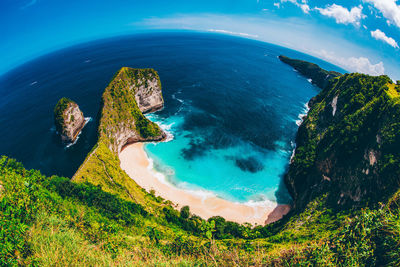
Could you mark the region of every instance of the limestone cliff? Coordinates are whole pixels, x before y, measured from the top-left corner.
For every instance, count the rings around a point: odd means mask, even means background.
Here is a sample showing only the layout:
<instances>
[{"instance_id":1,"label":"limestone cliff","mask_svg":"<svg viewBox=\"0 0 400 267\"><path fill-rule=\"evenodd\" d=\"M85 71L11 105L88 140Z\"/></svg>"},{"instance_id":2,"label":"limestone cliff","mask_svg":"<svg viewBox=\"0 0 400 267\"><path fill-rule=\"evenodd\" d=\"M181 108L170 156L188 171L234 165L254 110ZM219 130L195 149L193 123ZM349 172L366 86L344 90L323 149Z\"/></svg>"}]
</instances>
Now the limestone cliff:
<instances>
[{"instance_id":1,"label":"limestone cliff","mask_svg":"<svg viewBox=\"0 0 400 267\"><path fill-rule=\"evenodd\" d=\"M323 194L327 194L331 204L335 206L359 206L384 201L396 191L400 182L400 138L398 134L400 130L400 114L399 95L400 87L393 84L390 78L386 76L374 77L355 73L345 75L335 78L314 98L309 112L298 130L296 141L297 146L288 171L285 177L285 182L294 200L294 207L299 210L305 207L309 201Z\"/></svg>"},{"instance_id":2,"label":"limestone cliff","mask_svg":"<svg viewBox=\"0 0 400 267\"><path fill-rule=\"evenodd\" d=\"M155 72L145 77L139 78L136 84L131 86L137 89L132 88L135 92L135 99L138 105L141 112L144 113L154 112L158 110L163 108L164 103L161 90L161 86L160 81L158 76Z\"/></svg>"},{"instance_id":3,"label":"limestone cliff","mask_svg":"<svg viewBox=\"0 0 400 267\"><path fill-rule=\"evenodd\" d=\"M102 110L99 129L100 141L104 141L112 151L119 153L125 145L136 142L143 141L159 141L165 138L165 134L157 125L146 118L143 114L145 112L153 112L163 107L163 100L161 90L161 86L158 74L152 69L135 69L124 67L119 70L103 93L102 100L103 105Z\"/></svg>"},{"instance_id":4,"label":"limestone cliff","mask_svg":"<svg viewBox=\"0 0 400 267\"><path fill-rule=\"evenodd\" d=\"M98 130L99 138L97 143L82 165L74 175L73 180L77 182L89 182L96 185L101 185L105 191L117 194L126 199L131 199L139 203L146 204L144 191L120 168L118 155L126 145L136 142L153 141L159 141L164 139L166 135L159 127L158 125L146 118L143 114L145 112L153 112L163 108L163 100L160 80L156 71L152 69L135 69L123 67L114 76L112 80L104 91L102 98L101 116Z\"/></svg>"},{"instance_id":5,"label":"limestone cliff","mask_svg":"<svg viewBox=\"0 0 400 267\"><path fill-rule=\"evenodd\" d=\"M291 66L301 74L307 78L311 79L311 82L322 89L325 88L332 79L343 74L333 71L328 71L323 69L316 64L305 61L294 59L284 56L280 55L279 58L281 61Z\"/></svg>"},{"instance_id":6,"label":"limestone cliff","mask_svg":"<svg viewBox=\"0 0 400 267\"><path fill-rule=\"evenodd\" d=\"M61 98L55 107L54 112L54 116L55 124L57 132L61 135L62 140L65 142L74 142L85 124L85 119L78 105L73 101L67 98Z\"/></svg>"}]
</instances>

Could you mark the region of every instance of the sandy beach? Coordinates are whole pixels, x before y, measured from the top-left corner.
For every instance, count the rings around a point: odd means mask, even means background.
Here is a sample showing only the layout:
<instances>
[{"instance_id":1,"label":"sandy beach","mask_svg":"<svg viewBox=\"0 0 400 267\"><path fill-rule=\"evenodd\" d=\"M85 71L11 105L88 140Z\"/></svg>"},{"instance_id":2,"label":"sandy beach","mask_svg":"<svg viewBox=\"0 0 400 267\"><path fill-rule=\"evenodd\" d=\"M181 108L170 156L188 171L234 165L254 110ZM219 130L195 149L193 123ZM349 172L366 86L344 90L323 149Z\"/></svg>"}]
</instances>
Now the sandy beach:
<instances>
[{"instance_id":1,"label":"sandy beach","mask_svg":"<svg viewBox=\"0 0 400 267\"><path fill-rule=\"evenodd\" d=\"M172 201L178 209L186 205L190 207L191 213L195 214L205 219L215 216L219 216L223 217L227 220L242 223L248 222L254 225L263 225L278 220L291 209L288 205L278 205L272 202L255 203L249 204L231 202L211 195L207 196L193 193L189 190L180 189L159 178L160 174L153 169L145 151L144 152L143 143L136 143L126 147L120 154L121 168L140 186L148 191L153 190L156 192L156 196L160 196L167 200Z\"/></svg>"}]
</instances>

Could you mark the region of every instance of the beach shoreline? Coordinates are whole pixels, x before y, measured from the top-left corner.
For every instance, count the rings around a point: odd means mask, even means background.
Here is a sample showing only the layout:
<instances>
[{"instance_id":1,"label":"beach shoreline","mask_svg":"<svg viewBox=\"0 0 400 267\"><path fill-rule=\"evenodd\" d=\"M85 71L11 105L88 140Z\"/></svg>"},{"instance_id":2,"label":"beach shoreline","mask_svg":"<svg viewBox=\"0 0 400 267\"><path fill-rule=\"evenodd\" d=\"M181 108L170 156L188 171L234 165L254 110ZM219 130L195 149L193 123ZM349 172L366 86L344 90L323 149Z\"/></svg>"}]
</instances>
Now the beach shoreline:
<instances>
[{"instance_id":1,"label":"beach shoreline","mask_svg":"<svg viewBox=\"0 0 400 267\"><path fill-rule=\"evenodd\" d=\"M135 143L125 147L119 155L121 167L138 185L147 191L154 190L156 195L173 202L178 210L184 206L190 206L190 212L205 219L215 216L220 216L229 221L233 221L239 223L250 223L254 225L264 225L278 220L290 210L290 205L281 205L271 202L262 202L253 204L232 202L212 195L207 196L203 195L195 194L189 190L182 189L162 180L157 177L158 173L154 170L145 150L143 143Z\"/></svg>"}]
</instances>

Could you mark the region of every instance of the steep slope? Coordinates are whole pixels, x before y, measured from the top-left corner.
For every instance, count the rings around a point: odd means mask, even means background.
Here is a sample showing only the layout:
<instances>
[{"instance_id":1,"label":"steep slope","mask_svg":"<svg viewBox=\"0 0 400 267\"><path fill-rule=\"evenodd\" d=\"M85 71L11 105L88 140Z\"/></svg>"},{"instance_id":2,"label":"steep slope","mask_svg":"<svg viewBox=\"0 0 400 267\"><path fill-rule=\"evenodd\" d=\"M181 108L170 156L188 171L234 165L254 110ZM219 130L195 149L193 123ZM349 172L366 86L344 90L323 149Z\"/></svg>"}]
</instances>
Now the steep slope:
<instances>
[{"instance_id":1,"label":"steep slope","mask_svg":"<svg viewBox=\"0 0 400 267\"><path fill-rule=\"evenodd\" d=\"M327 71L321 68L317 65L309 62L296 59L292 59L286 56L280 55L279 58L281 61L291 66L301 74L310 79L311 79L311 82L322 89L334 78L342 75L341 73L333 71Z\"/></svg>"},{"instance_id":2,"label":"steep slope","mask_svg":"<svg viewBox=\"0 0 400 267\"><path fill-rule=\"evenodd\" d=\"M73 181L78 182L89 182L96 185L101 185L104 190L121 196L126 199L131 199L139 203L145 204L145 193L120 167L118 155L124 147L130 143L148 141L159 141L165 138L165 134L157 125L146 118L142 112L153 112L163 107L163 101L161 89L161 84L157 72L152 69L135 69L122 67L115 75L110 83L105 90L102 96L102 105L101 116L98 130L99 138L97 143L73 177Z\"/></svg>"},{"instance_id":3,"label":"steep slope","mask_svg":"<svg viewBox=\"0 0 400 267\"><path fill-rule=\"evenodd\" d=\"M391 79L386 76L374 77L355 73L346 74L331 81L320 94L313 99L309 112L300 127L296 139L296 150L285 179L288 188L294 199L294 207L299 210L303 208L313 199L324 194L328 194L331 206L357 206L376 203L380 201L385 201L398 189L400 181L400 122L399 87L392 83Z\"/></svg>"}]
</instances>

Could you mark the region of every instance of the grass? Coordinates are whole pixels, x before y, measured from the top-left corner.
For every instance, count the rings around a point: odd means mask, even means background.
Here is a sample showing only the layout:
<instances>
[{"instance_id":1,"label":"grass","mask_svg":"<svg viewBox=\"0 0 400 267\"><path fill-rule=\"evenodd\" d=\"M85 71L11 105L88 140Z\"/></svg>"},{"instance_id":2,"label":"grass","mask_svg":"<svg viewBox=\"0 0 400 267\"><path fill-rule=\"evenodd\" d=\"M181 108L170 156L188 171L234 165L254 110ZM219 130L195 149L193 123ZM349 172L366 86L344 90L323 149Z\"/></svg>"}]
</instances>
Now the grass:
<instances>
[{"instance_id":1,"label":"grass","mask_svg":"<svg viewBox=\"0 0 400 267\"><path fill-rule=\"evenodd\" d=\"M89 185L79 184L74 186L84 191L70 190L61 183L61 187L54 186L60 179L69 180L58 177L45 177L36 171L27 171L13 161L1 157L0 164L0 179L4 192L1 196L0 215L3 225L0 236L0 244L15 233L6 233L3 229L16 228L16 221L5 218L4 207L18 218L25 226L21 236L14 251L7 256L20 265L59 266L213 266L344 266L385 265L394 266L399 263L400 225L399 198L400 192L395 195L387 205L376 210L363 209L344 213L338 213L328 209L325 196L309 203L304 211L264 228L257 229L267 233L265 238L233 238L217 240L195 235L167 222L157 213L147 216L134 215L137 219L127 224L126 214L129 210L110 209L106 203L111 202L102 196L101 190ZM159 230L159 242L155 242L149 235L149 227ZM21 217L26 210L25 203L33 212L27 217ZM118 200L119 196L114 196L110 199Z\"/></svg>"},{"instance_id":2,"label":"grass","mask_svg":"<svg viewBox=\"0 0 400 267\"><path fill-rule=\"evenodd\" d=\"M397 85L393 83L387 83L388 90L386 91L389 97L393 99L394 98L395 98L399 97L399 93L397 87Z\"/></svg>"}]
</instances>

